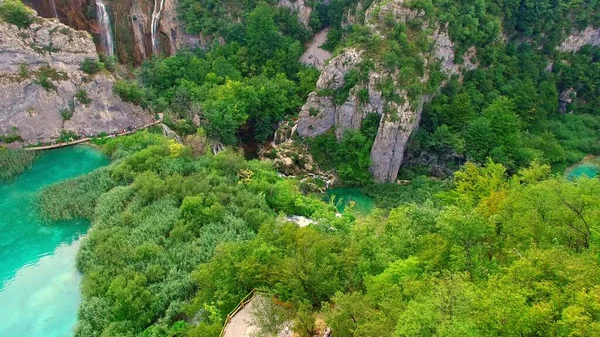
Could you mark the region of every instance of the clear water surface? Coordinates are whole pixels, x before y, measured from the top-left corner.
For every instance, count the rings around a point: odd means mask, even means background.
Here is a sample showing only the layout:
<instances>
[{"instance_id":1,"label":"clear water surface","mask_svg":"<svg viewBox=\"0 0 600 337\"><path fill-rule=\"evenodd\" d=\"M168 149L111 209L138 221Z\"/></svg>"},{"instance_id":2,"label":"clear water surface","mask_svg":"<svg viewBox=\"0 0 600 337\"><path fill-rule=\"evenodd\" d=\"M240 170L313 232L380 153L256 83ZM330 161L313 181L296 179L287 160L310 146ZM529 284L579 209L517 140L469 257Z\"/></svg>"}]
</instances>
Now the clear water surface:
<instances>
[{"instance_id":1,"label":"clear water surface","mask_svg":"<svg viewBox=\"0 0 600 337\"><path fill-rule=\"evenodd\" d=\"M334 197L335 197L335 201L338 212L342 213L345 209L348 204L352 201L354 202L354 209L358 214L363 215L368 215L376 205L374 199L362 193L361 188L334 188L327 191L327 201Z\"/></svg>"},{"instance_id":2,"label":"clear water surface","mask_svg":"<svg viewBox=\"0 0 600 337\"><path fill-rule=\"evenodd\" d=\"M65 337L72 336L72 329L76 321L77 306L80 300L79 286L80 276L75 268L75 257L81 237L88 229L89 223L84 220L61 222L47 222L41 219L36 204L40 190L47 185L84 174L108 163L108 159L98 151L86 146L75 146L45 152L36 160L31 168L9 183L0 183L0 336L23 337Z\"/></svg>"}]
</instances>

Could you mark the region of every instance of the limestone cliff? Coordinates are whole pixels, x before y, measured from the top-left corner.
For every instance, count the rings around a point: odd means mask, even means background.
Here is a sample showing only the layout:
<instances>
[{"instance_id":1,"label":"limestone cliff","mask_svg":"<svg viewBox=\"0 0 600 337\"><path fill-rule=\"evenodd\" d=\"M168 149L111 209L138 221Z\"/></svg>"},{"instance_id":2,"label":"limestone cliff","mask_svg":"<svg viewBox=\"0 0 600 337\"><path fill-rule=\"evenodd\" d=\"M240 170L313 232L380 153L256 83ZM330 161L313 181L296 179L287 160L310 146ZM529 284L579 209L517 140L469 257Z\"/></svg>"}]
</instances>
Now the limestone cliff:
<instances>
[{"instance_id":1,"label":"limestone cliff","mask_svg":"<svg viewBox=\"0 0 600 337\"><path fill-rule=\"evenodd\" d=\"M432 91L411 92L411 88L398 82L402 69L391 69L363 50L355 48L347 48L330 60L323 70L317 82L317 91L310 94L306 103L302 108L297 123L297 131L300 136L313 137L334 129L337 138L341 139L346 129L359 129L364 118L373 113L381 115L378 131L371 152L371 173L376 181L394 181L404 158L404 153L409 137L418 125L424 103L431 99L435 93L436 88ZM428 23L422 23L424 30L433 31L429 37L432 46L431 52L416 56L423 64L423 72L414 79L414 84L424 86L429 81L431 69L438 69L447 76L454 75L461 77L464 71L474 69L477 65L470 61L475 58L476 50L472 47L463 57L463 62L459 65L454 62L455 54L454 45L450 39L445 25L436 25L430 28ZM386 39L386 20L404 24L411 20L418 19L423 13L406 7L403 0L375 2L365 12L364 26L369 28L373 37L377 39ZM346 78L352 72L365 72L366 65L363 61L374 62L374 66L366 70L366 75L355 83L347 83ZM340 102L338 95L341 89L348 91L347 98ZM387 86L393 88L384 94L382 87Z\"/></svg>"},{"instance_id":2,"label":"limestone cliff","mask_svg":"<svg viewBox=\"0 0 600 337\"><path fill-rule=\"evenodd\" d=\"M585 45L591 45L593 46L600 45L600 28L594 28L590 26L582 31L576 32L568 37L558 48L560 51L567 52L575 52Z\"/></svg>"},{"instance_id":3,"label":"limestone cliff","mask_svg":"<svg viewBox=\"0 0 600 337\"><path fill-rule=\"evenodd\" d=\"M123 102L112 91L114 76L108 72L90 76L79 70L81 64L86 58L97 59L96 49L88 32L77 31L52 19L39 19L27 29L19 29L13 25L0 22L0 104L0 136L8 135L21 139L26 144L55 141L62 132L71 132L81 135L94 135L104 132L115 132L125 128L152 122L152 116L140 108Z\"/></svg>"},{"instance_id":4,"label":"limestone cliff","mask_svg":"<svg viewBox=\"0 0 600 337\"><path fill-rule=\"evenodd\" d=\"M193 36L185 33L185 29L178 18L177 7L177 0L106 0L106 5L112 28L111 33L116 43L116 55L122 63L139 64L145 59L154 54L174 55L176 51L187 46L196 46L201 42L199 36ZM63 1L51 0L27 0L27 3L43 17L48 18L57 18L63 23L78 30L85 30L94 35L94 40L99 42L102 28L97 21L96 13L98 9L95 0L67 0ZM154 49L152 44L153 32L153 21L156 29L154 38L156 42ZM96 49L100 52L107 52L98 42ZM153 14L157 19L152 20Z\"/></svg>"}]
</instances>

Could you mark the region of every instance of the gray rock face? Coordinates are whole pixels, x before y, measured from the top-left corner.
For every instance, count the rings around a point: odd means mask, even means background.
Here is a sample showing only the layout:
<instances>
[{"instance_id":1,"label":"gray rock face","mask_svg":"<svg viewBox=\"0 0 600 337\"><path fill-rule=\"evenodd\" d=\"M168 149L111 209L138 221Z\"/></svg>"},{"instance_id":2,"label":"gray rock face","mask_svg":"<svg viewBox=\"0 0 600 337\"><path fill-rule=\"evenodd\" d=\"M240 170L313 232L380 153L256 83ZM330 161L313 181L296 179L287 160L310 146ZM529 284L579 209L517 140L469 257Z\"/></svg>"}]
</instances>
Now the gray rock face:
<instances>
[{"instance_id":1,"label":"gray rock face","mask_svg":"<svg viewBox=\"0 0 600 337\"><path fill-rule=\"evenodd\" d=\"M335 125L335 117L336 109L332 96L320 96L315 92L310 93L306 103L301 110L297 124L297 131L300 136L307 137L313 137L324 133Z\"/></svg>"},{"instance_id":2,"label":"gray rock face","mask_svg":"<svg viewBox=\"0 0 600 337\"><path fill-rule=\"evenodd\" d=\"M370 170L375 180L381 182L388 182L396 180L398 171L403 161L405 149L410 136L414 130L418 125L423 107L424 100L423 97L416 108L411 107L409 100L407 98L404 104L399 105L392 102L390 106L397 114L393 115L387 114L381 119L380 124L371 152L371 159L372 163Z\"/></svg>"},{"instance_id":3,"label":"gray rock face","mask_svg":"<svg viewBox=\"0 0 600 337\"><path fill-rule=\"evenodd\" d=\"M568 37L558 48L560 51L567 52L575 52L585 45L590 45L594 46L596 45L600 45L600 28L594 28L590 26L584 30L573 34Z\"/></svg>"},{"instance_id":4,"label":"gray rock face","mask_svg":"<svg viewBox=\"0 0 600 337\"><path fill-rule=\"evenodd\" d=\"M313 137L322 134L330 129L341 121L345 126L347 118L354 119L356 103L356 98L351 96L347 102L338 108L336 107L332 96L322 96L316 92L312 92L309 96L299 115L297 131L300 136L307 137ZM360 53L354 49L347 49L339 55L332 59L330 61L321 74L316 85L318 90L322 92L327 90L334 91L345 86L345 75L360 62ZM340 113L344 117L339 117ZM356 124L349 122L352 125Z\"/></svg>"},{"instance_id":5,"label":"gray rock face","mask_svg":"<svg viewBox=\"0 0 600 337\"><path fill-rule=\"evenodd\" d=\"M96 50L89 33L74 30L54 20L38 19L39 23L33 24L28 30L21 30L10 24L0 23L0 105L0 135L9 134L18 134L25 144L56 141L62 131L71 131L81 135L95 135L102 132L116 132L128 127L150 123L153 117L139 107L122 102L112 91L114 77L110 74L101 74L91 77L79 70L80 64L87 58L97 59ZM90 102L79 102L74 96L80 91L85 92ZM64 120L61 111L72 115L70 119ZM48 78L44 88L40 83L44 83L44 73Z\"/></svg>"},{"instance_id":6,"label":"gray rock face","mask_svg":"<svg viewBox=\"0 0 600 337\"><path fill-rule=\"evenodd\" d=\"M304 26L308 27L309 22L312 11L312 8L307 4L306 4L304 0L279 0L278 6L288 8L293 12L297 13L298 19Z\"/></svg>"},{"instance_id":7,"label":"gray rock face","mask_svg":"<svg viewBox=\"0 0 600 337\"><path fill-rule=\"evenodd\" d=\"M317 82L316 86L318 90L328 90L326 89L336 90L342 88L345 83L345 75L361 61L361 52L354 49L347 49L330 61L321 74Z\"/></svg>"},{"instance_id":8,"label":"gray rock face","mask_svg":"<svg viewBox=\"0 0 600 337\"><path fill-rule=\"evenodd\" d=\"M433 56L441 62L441 70L448 75L458 75L462 77L465 70L473 70L477 68L477 64L472 63L471 59L475 58L476 54L476 49L472 46L463 56L463 60L462 64L455 64L455 47L449 36L447 25L444 27L439 27L434 31L433 36L434 45L433 52Z\"/></svg>"},{"instance_id":9,"label":"gray rock face","mask_svg":"<svg viewBox=\"0 0 600 337\"><path fill-rule=\"evenodd\" d=\"M399 23L403 23L404 24L422 14L418 10L411 9L404 5L405 0L391 0L393 1L375 2L365 11L365 26L369 27L373 33L383 36L378 27L379 25L389 19Z\"/></svg>"},{"instance_id":10,"label":"gray rock face","mask_svg":"<svg viewBox=\"0 0 600 337\"><path fill-rule=\"evenodd\" d=\"M568 105L571 104L576 97L577 96L577 92L572 87L567 89L563 90L559 96L559 113L563 114L568 112L567 111Z\"/></svg>"}]
</instances>

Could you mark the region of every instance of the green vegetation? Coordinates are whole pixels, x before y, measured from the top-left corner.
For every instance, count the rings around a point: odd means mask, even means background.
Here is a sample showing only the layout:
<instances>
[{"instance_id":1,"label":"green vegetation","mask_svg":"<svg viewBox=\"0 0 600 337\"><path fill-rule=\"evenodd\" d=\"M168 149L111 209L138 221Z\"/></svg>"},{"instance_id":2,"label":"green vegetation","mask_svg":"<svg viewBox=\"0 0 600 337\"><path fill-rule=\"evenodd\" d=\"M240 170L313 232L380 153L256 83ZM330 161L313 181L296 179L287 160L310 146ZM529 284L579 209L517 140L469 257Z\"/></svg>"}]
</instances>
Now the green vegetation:
<instances>
[{"instance_id":1,"label":"green vegetation","mask_svg":"<svg viewBox=\"0 0 600 337\"><path fill-rule=\"evenodd\" d=\"M87 91L83 90L84 89L80 89L76 92L75 97L81 104L86 105L90 104L92 102L91 98L88 97Z\"/></svg>"},{"instance_id":2,"label":"green vegetation","mask_svg":"<svg viewBox=\"0 0 600 337\"><path fill-rule=\"evenodd\" d=\"M90 75L95 74L103 70L107 70L111 72L116 69L116 58L113 56L107 56L104 54L99 54L99 60L92 58L87 58L82 62L80 66L80 70Z\"/></svg>"},{"instance_id":3,"label":"green vegetation","mask_svg":"<svg viewBox=\"0 0 600 337\"><path fill-rule=\"evenodd\" d=\"M3 170L0 170L0 182L8 181L15 177L19 175L26 169L30 167L36 157L35 153L32 151L18 150L14 150L0 147L0 166Z\"/></svg>"},{"instance_id":4,"label":"green vegetation","mask_svg":"<svg viewBox=\"0 0 600 337\"><path fill-rule=\"evenodd\" d=\"M51 81L59 81L67 79L67 74L63 72L57 70L47 65L44 65L37 70L36 74L36 78L33 82L43 87L47 91L56 90L56 85Z\"/></svg>"},{"instance_id":5,"label":"green vegetation","mask_svg":"<svg viewBox=\"0 0 600 337\"><path fill-rule=\"evenodd\" d=\"M551 174L589 154L600 154L599 48L586 47L576 53L561 53L555 48L568 33L598 19L598 3L569 0L557 7L551 0L488 2L484 1L414 0L404 2L425 16L398 23L385 2L375 4L369 21L384 37L362 24L369 1L361 2L362 10L355 10L357 1L333 0L326 4L312 2L311 29L331 28L326 46L335 52L350 46L364 51L361 65L346 75L342 88L320 92L342 105L354 87L361 103L368 100L369 71L377 65L382 77L376 88L386 102L417 105L424 94L437 94L424 108L420 130L412 137L400 177L412 180L407 184L372 185L370 152L382 117L368 114L358 130L332 131L304 142L322 169L335 169L342 183L360 187L379 207L364 218L350 210L338 217L334 206L303 194L300 181L281 178L268 162L247 161L229 149L213 156L209 150L209 139L231 146L267 141L281 120L291 119L314 88L318 72L296 62L310 33L287 10L276 8L275 2L181 0L180 12L189 32L226 40L206 50L185 51L173 57L147 60L137 72L136 80L116 82L113 90L126 101L164 113L166 123L186 138L185 146L146 131L129 136L95 141L114 160L111 165L88 175L47 188L41 195L41 209L49 219L90 218L93 226L78 255L77 266L83 274L82 297L76 336L218 336L227 315L252 288L266 289L291 308L265 324L272 333L283 318L291 320L300 336L313 336L315 318L324 318L336 336L600 336L600 240L600 179L581 178L571 181ZM449 34L456 45L456 63L467 50L477 68L447 79L431 56L433 26L424 27L424 23L447 22ZM558 113L559 94L572 87L578 96L568 107L572 114ZM287 215L309 216L316 223L302 228L285 220ZM402 117L386 106L384 116L392 121ZM358 24L342 24L348 10ZM452 177L440 182L422 175ZM508 39L499 39L502 26ZM92 72L98 64L84 66Z\"/></svg>"},{"instance_id":6,"label":"green vegetation","mask_svg":"<svg viewBox=\"0 0 600 337\"><path fill-rule=\"evenodd\" d=\"M33 22L35 17L31 9L26 6L19 0L7 0L0 3L0 19L5 22L13 24L22 29L28 28Z\"/></svg>"},{"instance_id":7,"label":"green vegetation","mask_svg":"<svg viewBox=\"0 0 600 337\"><path fill-rule=\"evenodd\" d=\"M312 216L318 212L336 221L334 208L318 200L303 196L295 182L283 180L268 164L256 161L248 162L228 150L219 154L196 157L191 148L181 146L160 136L146 132L139 132L131 136L98 141L107 154L114 160L113 164L83 177L53 185L41 193L41 208L45 215L53 219L89 217L94 225L78 255L78 267L85 274L82 286L83 300L80 311L80 321L76 329L76 336L98 336L102 333L111 335L148 333L171 329L189 328L184 322L176 323L184 312L195 292L196 285L191 274L198 265L209 261L219 243L250 240L260 226L275 222L278 213Z\"/></svg>"},{"instance_id":8,"label":"green vegetation","mask_svg":"<svg viewBox=\"0 0 600 337\"><path fill-rule=\"evenodd\" d=\"M310 151L320 167L326 170L335 170L343 184L347 185L360 186L368 184L372 181L371 175L369 169L371 162L370 153L377 131L379 124L380 115L376 114L369 114L363 121L361 129L357 130L346 130L342 136L342 139L338 142L334 133L330 132L324 134L305 141Z\"/></svg>"},{"instance_id":9,"label":"green vegetation","mask_svg":"<svg viewBox=\"0 0 600 337\"><path fill-rule=\"evenodd\" d=\"M165 112L167 122L172 129L184 135L195 133L194 119L200 117L200 121L209 136L227 145L233 145L241 142L264 142L272 135L279 122L295 114L310 91L314 89L318 73L314 68L305 68L297 61L303 50L302 43L309 35L293 16L282 16L280 11L262 2L248 5L253 7L244 13L242 22L233 24L229 19L226 24L217 24L214 29L234 25L235 34L223 45L216 44L207 52L199 50L184 52L172 57L145 61L138 73L139 84L120 82L115 85L115 91L124 99L141 105L146 104L152 106L156 112ZM216 4L206 7L189 9L189 14L198 11L219 11L226 8L228 4ZM201 23L209 26L209 20L221 20L217 17L206 18ZM194 31L194 25L188 23L188 29ZM180 3L185 9L192 4Z\"/></svg>"},{"instance_id":10,"label":"green vegetation","mask_svg":"<svg viewBox=\"0 0 600 337\"><path fill-rule=\"evenodd\" d=\"M75 336L126 335L161 336L218 336L226 314L253 288L266 289L291 306L285 315L303 337L313 334L315 317L321 315L338 336L428 336L453 331L475 336L549 336L595 335L598 331L597 293L600 288L598 269L599 180L584 178L572 181L550 175L550 167L536 164L509 177L506 168L489 160L484 167L468 163L455 174L452 184L445 187L426 181L419 182L430 197L415 199L402 195L401 186L387 186L380 199L391 201L393 195L418 203L389 204L388 211L376 210L368 217L355 217L351 211L337 218L334 207L301 194L297 181L281 179L266 162L248 161L227 150L217 155L195 155L190 147L180 145L155 134L140 131L132 136L102 140L98 143L113 160L112 164L91 174L47 188L42 194L42 210L52 218L90 217L93 226L78 255L77 264L83 275L83 297ZM318 223L300 228L278 215L307 215ZM194 316L198 324L187 324Z\"/></svg>"},{"instance_id":11,"label":"green vegetation","mask_svg":"<svg viewBox=\"0 0 600 337\"><path fill-rule=\"evenodd\" d=\"M94 74L102 70L103 66L103 64L97 60L96 60L92 58L86 58L81 64L79 69L88 74Z\"/></svg>"},{"instance_id":12,"label":"green vegetation","mask_svg":"<svg viewBox=\"0 0 600 337\"><path fill-rule=\"evenodd\" d=\"M62 130L59 137L58 142L70 142L76 140L80 138L78 134L72 131Z\"/></svg>"},{"instance_id":13,"label":"green vegetation","mask_svg":"<svg viewBox=\"0 0 600 337\"><path fill-rule=\"evenodd\" d=\"M18 133L18 131L16 127L12 127L11 131L8 133L4 135L0 135L0 142L6 143L8 144L23 140L21 137Z\"/></svg>"}]
</instances>

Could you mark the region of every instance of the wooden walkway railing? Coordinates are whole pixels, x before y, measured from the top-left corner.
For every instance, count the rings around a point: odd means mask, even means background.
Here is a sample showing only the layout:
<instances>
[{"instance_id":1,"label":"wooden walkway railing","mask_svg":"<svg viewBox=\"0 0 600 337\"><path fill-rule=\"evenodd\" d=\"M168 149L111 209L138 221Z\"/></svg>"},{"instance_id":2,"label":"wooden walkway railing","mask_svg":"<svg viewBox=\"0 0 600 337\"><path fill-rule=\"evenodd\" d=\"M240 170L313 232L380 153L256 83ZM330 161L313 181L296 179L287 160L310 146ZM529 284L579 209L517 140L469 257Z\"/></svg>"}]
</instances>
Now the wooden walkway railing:
<instances>
[{"instance_id":1,"label":"wooden walkway railing","mask_svg":"<svg viewBox=\"0 0 600 337\"><path fill-rule=\"evenodd\" d=\"M115 134L108 135L103 137L91 137L83 138L67 142L60 143L43 146L35 147L27 147L23 150L31 151L35 151L52 149L70 146L83 143L88 142L94 139L100 139L109 138L127 135L135 132L139 130L145 129L156 125L162 123L162 118L153 122L131 130Z\"/></svg>"},{"instance_id":2,"label":"wooden walkway railing","mask_svg":"<svg viewBox=\"0 0 600 337\"><path fill-rule=\"evenodd\" d=\"M250 293L243 298L240 302L227 316L219 337L223 337L228 326L231 321L232 318L250 302L254 297L256 293L263 294L268 294L268 293L257 289L253 289Z\"/></svg>"}]
</instances>

